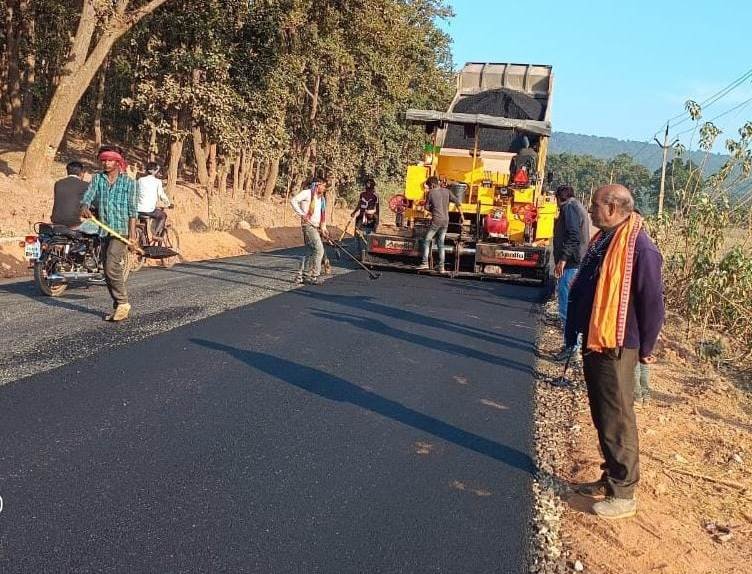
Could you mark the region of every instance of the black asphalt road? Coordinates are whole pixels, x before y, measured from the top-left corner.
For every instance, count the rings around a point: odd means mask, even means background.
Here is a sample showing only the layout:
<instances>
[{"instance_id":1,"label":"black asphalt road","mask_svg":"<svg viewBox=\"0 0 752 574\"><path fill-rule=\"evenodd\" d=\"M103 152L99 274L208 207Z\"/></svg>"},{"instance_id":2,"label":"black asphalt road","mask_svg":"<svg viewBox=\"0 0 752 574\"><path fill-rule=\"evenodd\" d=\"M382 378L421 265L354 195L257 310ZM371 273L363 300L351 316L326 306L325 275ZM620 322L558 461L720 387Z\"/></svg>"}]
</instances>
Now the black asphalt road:
<instances>
[{"instance_id":1,"label":"black asphalt road","mask_svg":"<svg viewBox=\"0 0 752 574\"><path fill-rule=\"evenodd\" d=\"M389 273L371 282L362 271L339 275L322 286L287 291L149 336L123 342L0 387L0 497L0 572L257 572L261 573L430 572L526 572L532 496L532 370L538 290L526 287Z\"/></svg>"}]
</instances>

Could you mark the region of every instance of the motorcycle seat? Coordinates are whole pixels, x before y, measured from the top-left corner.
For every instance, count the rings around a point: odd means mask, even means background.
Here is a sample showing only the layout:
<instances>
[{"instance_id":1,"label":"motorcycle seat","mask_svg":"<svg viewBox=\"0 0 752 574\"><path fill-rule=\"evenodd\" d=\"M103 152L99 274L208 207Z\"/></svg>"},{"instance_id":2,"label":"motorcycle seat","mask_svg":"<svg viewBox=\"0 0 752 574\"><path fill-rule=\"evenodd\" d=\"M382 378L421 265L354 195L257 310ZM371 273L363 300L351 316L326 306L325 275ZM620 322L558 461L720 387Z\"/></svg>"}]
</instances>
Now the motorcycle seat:
<instances>
[{"instance_id":1,"label":"motorcycle seat","mask_svg":"<svg viewBox=\"0 0 752 574\"><path fill-rule=\"evenodd\" d=\"M58 224L52 224L50 227L52 233L55 235L66 237L70 239L78 239L82 237L82 233L67 226Z\"/></svg>"}]
</instances>

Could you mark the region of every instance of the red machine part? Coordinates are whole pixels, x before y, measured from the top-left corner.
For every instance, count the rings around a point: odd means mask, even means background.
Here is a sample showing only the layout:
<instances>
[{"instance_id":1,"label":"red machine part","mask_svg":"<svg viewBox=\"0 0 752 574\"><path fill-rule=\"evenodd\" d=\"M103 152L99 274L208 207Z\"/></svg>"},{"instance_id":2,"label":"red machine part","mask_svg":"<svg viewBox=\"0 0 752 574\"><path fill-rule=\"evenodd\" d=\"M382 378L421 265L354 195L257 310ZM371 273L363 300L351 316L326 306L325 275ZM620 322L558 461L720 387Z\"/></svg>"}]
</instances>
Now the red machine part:
<instances>
[{"instance_id":1,"label":"red machine part","mask_svg":"<svg viewBox=\"0 0 752 574\"><path fill-rule=\"evenodd\" d=\"M388 204L389 209L395 213L403 213L409 206L409 201L403 194L398 194L393 196L389 199Z\"/></svg>"},{"instance_id":2,"label":"red machine part","mask_svg":"<svg viewBox=\"0 0 752 574\"><path fill-rule=\"evenodd\" d=\"M537 221L538 215L538 211L536 206L532 204L523 204L514 209L514 215L517 220L523 221L526 225L533 223Z\"/></svg>"},{"instance_id":3,"label":"red machine part","mask_svg":"<svg viewBox=\"0 0 752 574\"><path fill-rule=\"evenodd\" d=\"M484 231L490 236L506 235L508 230L509 222L504 212L500 210L495 210L495 211L485 216L484 223Z\"/></svg>"}]
</instances>

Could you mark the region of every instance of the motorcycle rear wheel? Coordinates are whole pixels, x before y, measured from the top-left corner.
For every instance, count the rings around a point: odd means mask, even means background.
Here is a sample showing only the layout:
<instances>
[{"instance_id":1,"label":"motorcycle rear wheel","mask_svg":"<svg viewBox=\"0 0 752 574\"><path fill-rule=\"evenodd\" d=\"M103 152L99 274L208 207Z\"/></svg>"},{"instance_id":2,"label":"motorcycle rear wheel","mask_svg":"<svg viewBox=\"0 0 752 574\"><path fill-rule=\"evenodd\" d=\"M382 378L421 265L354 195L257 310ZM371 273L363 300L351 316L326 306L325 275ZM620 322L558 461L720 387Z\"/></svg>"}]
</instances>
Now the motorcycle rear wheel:
<instances>
[{"instance_id":1,"label":"motorcycle rear wheel","mask_svg":"<svg viewBox=\"0 0 752 574\"><path fill-rule=\"evenodd\" d=\"M54 261L47 260L45 261L36 261L34 264L34 282L41 293L47 296L53 297L57 297L61 295L67 290L68 286L67 282L56 283L52 283L46 278L50 273L54 272L58 264Z\"/></svg>"}]
</instances>

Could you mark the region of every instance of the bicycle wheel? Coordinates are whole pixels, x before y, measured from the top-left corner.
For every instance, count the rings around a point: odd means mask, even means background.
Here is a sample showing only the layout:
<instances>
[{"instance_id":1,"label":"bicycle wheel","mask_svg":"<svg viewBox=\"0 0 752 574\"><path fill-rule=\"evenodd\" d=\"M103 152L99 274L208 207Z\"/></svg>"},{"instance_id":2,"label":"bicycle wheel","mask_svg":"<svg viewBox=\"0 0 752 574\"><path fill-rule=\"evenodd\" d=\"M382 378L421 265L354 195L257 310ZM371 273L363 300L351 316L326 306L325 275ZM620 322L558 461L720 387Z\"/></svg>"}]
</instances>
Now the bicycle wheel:
<instances>
[{"instance_id":1,"label":"bicycle wheel","mask_svg":"<svg viewBox=\"0 0 752 574\"><path fill-rule=\"evenodd\" d=\"M162 234L162 245L172 249L175 251L179 252L180 246L179 234L177 232L173 227L166 227ZM180 259L180 254L172 257L161 259L161 265L166 268L169 268L175 265Z\"/></svg>"},{"instance_id":2,"label":"bicycle wheel","mask_svg":"<svg viewBox=\"0 0 752 574\"><path fill-rule=\"evenodd\" d=\"M147 259L135 252L129 254L129 272L137 272L143 267ZM141 228L136 228L136 244L140 246L146 246L146 238L144 232Z\"/></svg>"}]
</instances>

